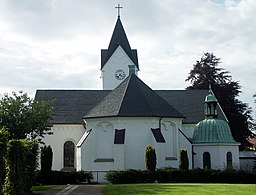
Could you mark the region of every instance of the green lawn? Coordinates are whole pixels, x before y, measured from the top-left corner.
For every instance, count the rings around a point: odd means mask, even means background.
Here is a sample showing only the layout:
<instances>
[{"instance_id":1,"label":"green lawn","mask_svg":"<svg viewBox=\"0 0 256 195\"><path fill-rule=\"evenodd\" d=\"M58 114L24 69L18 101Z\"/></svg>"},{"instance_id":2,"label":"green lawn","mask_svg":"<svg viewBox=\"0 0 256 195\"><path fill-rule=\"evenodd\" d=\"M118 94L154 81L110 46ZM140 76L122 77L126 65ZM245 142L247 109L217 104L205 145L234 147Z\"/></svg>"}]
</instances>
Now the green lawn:
<instances>
[{"instance_id":1,"label":"green lawn","mask_svg":"<svg viewBox=\"0 0 256 195\"><path fill-rule=\"evenodd\" d=\"M176 183L174 184L126 184L114 185L110 184L103 187L102 192L106 195L123 195L130 194L134 195L134 194L138 195L138 194L142 195L152 194L156 195L159 194L163 195L167 194L176 195L229 195L251 195L256 194L256 184L202 184L200 183L196 184Z\"/></svg>"},{"instance_id":2,"label":"green lawn","mask_svg":"<svg viewBox=\"0 0 256 195\"><path fill-rule=\"evenodd\" d=\"M32 186L32 191L43 191L51 189L56 186L52 185L41 185L39 186Z\"/></svg>"}]
</instances>

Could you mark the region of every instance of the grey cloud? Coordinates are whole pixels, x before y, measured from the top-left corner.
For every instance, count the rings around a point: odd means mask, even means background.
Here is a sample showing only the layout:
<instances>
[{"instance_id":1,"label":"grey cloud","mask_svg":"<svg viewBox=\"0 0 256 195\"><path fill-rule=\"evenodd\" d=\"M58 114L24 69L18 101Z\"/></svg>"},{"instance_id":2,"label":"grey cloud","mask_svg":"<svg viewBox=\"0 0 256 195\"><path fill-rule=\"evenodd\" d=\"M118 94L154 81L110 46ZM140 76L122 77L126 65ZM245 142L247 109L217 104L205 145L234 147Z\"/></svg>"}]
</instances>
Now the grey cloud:
<instances>
[{"instance_id":1,"label":"grey cloud","mask_svg":"<svg viewBox=\"0 0 256 195\"><path fill-rule=\"evenodd\" d=\"M0 83L2 88L22 89L30 93L38 88L96 88L101 89L100 72L100 48L107 48L116 20L117 13L114 7L119 3L124 7L121 11L121 18L132 48L138 49L139 61L141 69L140 76L151 88L177 88L182 89L190 84L184 82L193 64L206 52L214 52L216 56L222 58L223 64L221 65L235 75L235 79L240 80L246 95L250 91L256 91L248 78L254 78L255 73L256 27L255 19L256 15L256 5L254 0L237 1L237 6L229 8L211 3L218 0L191 0L187 1L173 0L153 0L149 1L143 0L115 1L117 0L77 0L73 1L67 0L1 0L0 5L0 24L5 24L0 26ZM250 71L240 71L243 67L249 67ZM254 101L250 101L251 107ZM80 51L79 43L82 47Z\"/></svg>"}]
</instances>

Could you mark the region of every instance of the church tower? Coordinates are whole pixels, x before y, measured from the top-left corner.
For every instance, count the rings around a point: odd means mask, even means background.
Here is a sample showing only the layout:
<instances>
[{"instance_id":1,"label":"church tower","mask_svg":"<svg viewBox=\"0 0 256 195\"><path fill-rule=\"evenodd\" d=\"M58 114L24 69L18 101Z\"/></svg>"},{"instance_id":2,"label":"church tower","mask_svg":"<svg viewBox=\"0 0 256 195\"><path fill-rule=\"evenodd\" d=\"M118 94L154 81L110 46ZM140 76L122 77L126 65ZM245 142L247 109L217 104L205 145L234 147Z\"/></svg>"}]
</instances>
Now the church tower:
<instances>
[{"instance_id":1,"label":"church tower","mask_svg":"<svg viewBox=\"0 0 256 195\"><path fill-rule=\"evenodd\" d=\"M103 83L103 90L112 90L118 86L129 74L129 68L135 68L135 70L130 70L137 75L139 68L137 54L137 49L131 49L130 45L128 40L120 18L119 11L118 16L116 24L109 44L108 49L101 49L101 76ZM118 4L118 12L120 8L121 8Z\"/></svg>"},{"instance_id":2,"label":"church tower","mask_svg":"<svg viewBox=\"0 0 256 195\"><path fill-rule=\"evenodd\" d=\"M205 99L205 119L199 122L194 128L194 133L192 141L193 145L194 159L194 168L222 169L225 168L239 168L239 152L238 147L241 143L236 142L233 137L229 126L227 122L218 118L217 109L217 101L211 89Z\"/></svg>"}]
</instances>

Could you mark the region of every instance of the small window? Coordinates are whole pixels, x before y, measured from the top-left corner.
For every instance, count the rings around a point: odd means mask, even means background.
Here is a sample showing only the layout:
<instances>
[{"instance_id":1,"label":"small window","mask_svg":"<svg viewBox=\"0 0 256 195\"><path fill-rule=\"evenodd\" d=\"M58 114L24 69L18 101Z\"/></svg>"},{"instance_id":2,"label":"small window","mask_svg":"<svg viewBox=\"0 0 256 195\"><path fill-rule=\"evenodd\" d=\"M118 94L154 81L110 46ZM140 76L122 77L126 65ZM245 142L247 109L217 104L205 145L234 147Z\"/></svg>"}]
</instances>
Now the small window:
<instances>
[{"instance_id":1,"label":"small window","mask_svg":"<svg viewBox=\"0 0 256 195\"><path fill-rule=\"evenodd\" d=\"M153 134L156 141L156 142L165 143L166 142L160 129L161 128L157 128L155 129L151 128L151 130Z\"/></svg>"},{"instance_id":2,"label":"small window","mask_svg":"<svg viewBox=\"0 0 256 195\"><path fill-rule=\"evenodd\" d=\"M74 167L74 154L75 146L73 142L72 141L68 141L64 143L64 167Z\"/></svg>"},{"instance_id":3,"label":"small window","mask_svg":"<svg viewBox=\"0 0 256 195\"><path fill-rule=\"evenodd\" d=\"M210 153L208 152L204 152L203 155L203 168L207 169L211 169L211 160Z\"/></svg>"},{"instance_id":4,"label":"small window","mask_svg":"<svg viewBox=\"0 0 256 195\"><path fill-rule=\"evenodd\" d=\"M232 161L232 153L231 152L227 152L226 156L227 162L227 168L233 168Z\"/></svg>"},{"instance_id":5,"label":"small window","mask_svg":"<svg viewBox=\"0 0 256 195\"><path fill-rule=\"evenodd\" d=\"M125 129L120 129L122 130L115 129L115 131L114 144L124 144L125 140Z\"/></svg>"}]
</instances>

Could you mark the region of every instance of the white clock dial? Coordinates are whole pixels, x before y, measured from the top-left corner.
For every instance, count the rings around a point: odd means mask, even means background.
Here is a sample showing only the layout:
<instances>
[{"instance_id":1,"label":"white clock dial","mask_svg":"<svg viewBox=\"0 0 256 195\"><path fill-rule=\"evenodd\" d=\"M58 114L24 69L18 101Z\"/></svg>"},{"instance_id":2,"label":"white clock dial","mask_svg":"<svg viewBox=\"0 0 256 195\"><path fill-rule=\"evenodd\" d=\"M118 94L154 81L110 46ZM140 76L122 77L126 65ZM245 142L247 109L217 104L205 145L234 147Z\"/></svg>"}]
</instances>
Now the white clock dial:
<instances>
[{"instance_id":1,"label":"white clock dial","mask_svg":"<svg viewBox=\"0 0 256 195\"><path fill-rule=\"evenodd\" d=\"M123 80L124 79L126 75L124 71L120 69L116 71L115 74L115 78L119 80Z\"/></svg>"}]
</instances>

